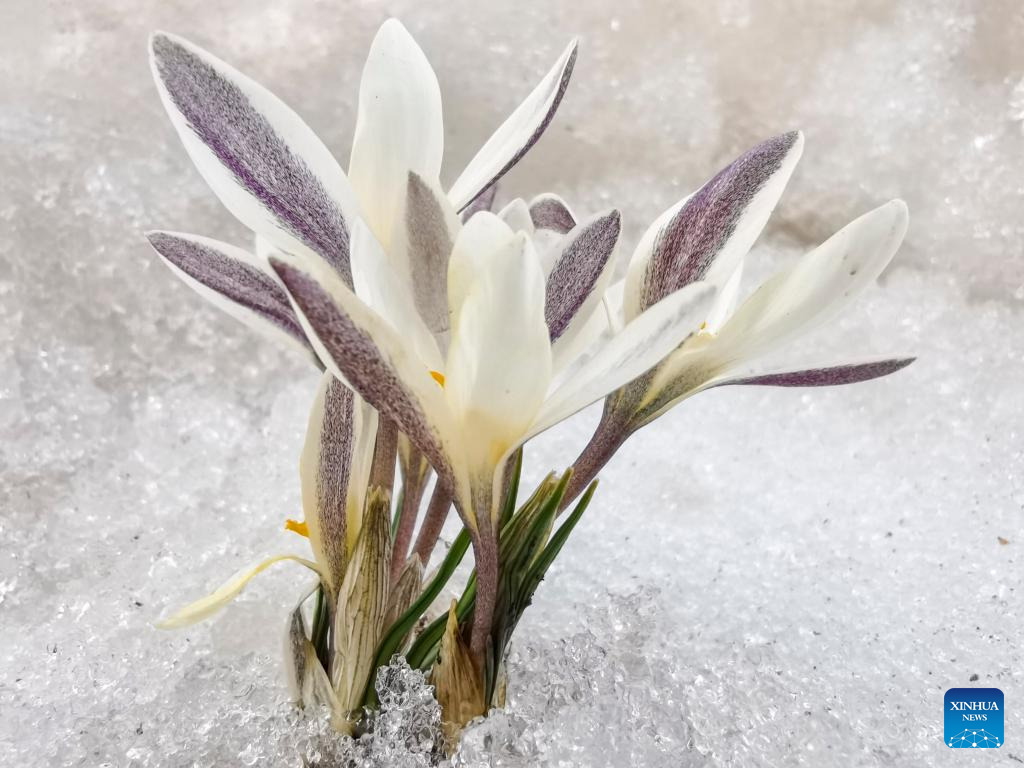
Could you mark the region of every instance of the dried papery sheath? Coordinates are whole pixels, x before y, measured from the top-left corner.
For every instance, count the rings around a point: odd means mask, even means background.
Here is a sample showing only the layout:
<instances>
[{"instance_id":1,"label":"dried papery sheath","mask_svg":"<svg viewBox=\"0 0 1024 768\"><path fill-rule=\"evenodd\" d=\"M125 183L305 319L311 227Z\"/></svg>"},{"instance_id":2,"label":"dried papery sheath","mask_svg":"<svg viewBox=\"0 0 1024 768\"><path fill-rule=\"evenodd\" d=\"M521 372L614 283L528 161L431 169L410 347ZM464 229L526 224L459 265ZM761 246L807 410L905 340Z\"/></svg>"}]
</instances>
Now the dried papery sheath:
<instances>
[{"instance_id":1,"label":"dried papery sheath","mask_svg":"<svg viewBox=\"0 0 1024 768\"><path fill-rule=\"evenodd\" d=\"M331 671L331 680L338 704L334 723L339 729L350 730L358 719L363 693L373 666L375 651L385 629L385 619L388 608L390 561L389 499L374 489L367 501L365 523L362 527L340 589L334 625L335 654Z\"/></svg>"},{"instance_id":2,"label":"dried papery sheath","mask_svg":"<svg viewBox=\"0 0 1024 768\"><path fill-rule=\"evenodd\" d=\"M463 639L459 627L456 601L452 601L447 617L447 623L441 643L437 662L433 670L432 679L438 700L441 705L444 731L450 750L453 751L462 730L470 721L486 713L483 685L467 644Z\"/></svg>"}]
</instances>

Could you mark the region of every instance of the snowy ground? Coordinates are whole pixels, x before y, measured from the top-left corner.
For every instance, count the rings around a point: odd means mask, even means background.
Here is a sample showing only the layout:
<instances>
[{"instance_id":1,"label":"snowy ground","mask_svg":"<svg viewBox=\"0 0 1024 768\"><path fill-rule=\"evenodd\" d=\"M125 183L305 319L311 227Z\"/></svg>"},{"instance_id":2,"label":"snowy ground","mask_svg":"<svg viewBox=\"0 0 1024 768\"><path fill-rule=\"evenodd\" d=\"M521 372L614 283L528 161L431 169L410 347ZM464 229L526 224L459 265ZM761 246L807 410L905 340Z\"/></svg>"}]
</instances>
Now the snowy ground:
<instances>
[{"instance_id":1,"label":"snowy ground","mask_svg":"<svg viewBox=\"0 0 1024 768\"><path fill-rule=\"evenodd\" d=\"M23 766L182 766L287 765L289 722L278 660L284 616L307 576L291 565L269 573L217 620L171 635L151 628L160 611L201 594L241 565L297 544L280 527L298 506L296 461L315 375L202 303L153 258L140 232L162 226L243 241L243 234L193 172L159 106L145 63L145 35L163 27L210 47L290 101L343 157L347 152L361 60L377 25L390 13L402 17L435 64L447 100L449 169L457 169L575 33L583 44L571 91L551 131L505 185L503 197L551 188L586 210L619 205L631 244L649 220L750 143L797 126L808 135L804 160L754 259L761 274L890 196L905 197L913 215L908 241L881 285L840 323L789 356L819 363L859 352L917 353L920 361L892 378L838 391L721 390L701 396L634 438L604 475L600 494L531 608L514 650L509 711L467 735L461 766L819 766L1016 765L1024 761L1022 614L1024 523L1024 12L1018 0L826 3L738 0L566 4L449 2L430 10L412 2L154 2L5 0L0 11L0 765ZM1001 687L1007 698L1006 746L970 758L941 744L943 690L972 685ZM572 458L595 420L591 411L535 443L528 462L532 479Z\"/></svg>"}]
</instances>

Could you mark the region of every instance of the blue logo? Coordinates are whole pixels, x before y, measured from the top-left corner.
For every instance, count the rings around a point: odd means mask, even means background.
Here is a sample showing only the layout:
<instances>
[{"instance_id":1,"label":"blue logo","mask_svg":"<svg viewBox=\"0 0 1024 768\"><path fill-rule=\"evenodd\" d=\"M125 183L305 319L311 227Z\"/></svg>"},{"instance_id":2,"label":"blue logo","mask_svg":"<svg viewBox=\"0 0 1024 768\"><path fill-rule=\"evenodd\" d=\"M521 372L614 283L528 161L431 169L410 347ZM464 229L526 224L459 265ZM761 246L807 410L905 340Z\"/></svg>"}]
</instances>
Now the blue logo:
<instances>
[{"instance_id":1,"label":"blue logo","mask_svg":"<svg viewBox=\"0 0 1024 768\"><path fill-rule=\"evenodd\" d=\"M1004 696L1002 691L996 688L954 688L946 691L944 699L944 722L945 742L948 747L969 749L998 748L1004 743Z\"/></svg>"}]
</instances>

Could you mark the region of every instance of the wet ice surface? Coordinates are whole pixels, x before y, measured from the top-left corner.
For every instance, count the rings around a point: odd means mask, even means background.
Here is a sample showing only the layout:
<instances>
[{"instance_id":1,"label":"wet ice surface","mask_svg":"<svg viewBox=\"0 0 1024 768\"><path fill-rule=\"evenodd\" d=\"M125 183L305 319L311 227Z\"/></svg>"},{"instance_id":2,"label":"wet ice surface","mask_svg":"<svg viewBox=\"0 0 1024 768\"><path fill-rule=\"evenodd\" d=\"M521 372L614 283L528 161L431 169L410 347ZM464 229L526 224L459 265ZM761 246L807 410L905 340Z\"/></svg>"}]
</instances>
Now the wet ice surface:
<instances>
[{"instance_id":1,"label":"wet ice surface","mask_svg":"<svg viewBox=\"0 0 1024 768\"><path fill-rule=\"evenodd\" d=\"M357 745L320 741L317 719L301 722L286 704L279 659L285 616L309 577L293 564L272 569L216 620L171 635L151 628L161 611L201 595L246 562L303 545L280 528L298 506L296 461L316 375L204 305L149 254L139 232L162 226L244 241L188 164L160 110L144 61L144 35L160 26L207 44L289 100L343 157L350 138L359 67L374 29L388 12L401 15L436 65L446 98L450 170L462 163L574 32L582 36L581 58L569 96L553 128L505 187L504 196L553 187L586 211L617 203L624 210L630 244L649 220L744 147L795 125L807 132L806 156L753 262L762 274L875 204L899 194L911 204L912 228L894 269L841 323L786 355L794 360L835 361L857 353L918 353L920 361L891 379L833 391L721 390L700 396L634 438L604 474L599 495L529 610L512 651L509 710L467 733L458 766L701 766L1018 764L1022 759L1021 555L1024 538L1024 332L1024 70L1019 57L1024 21L1019 3L848 4L670 2L573 6L449 3L443 12L409 4L140 2L39 3L5 3L0 43L0 764L26 766L180 766L293 765L316 744L367 764L422 765L433 722L414 685L397 694L376 735ZM971 684L1000 687L1008 701L1006 747L980 756L948 752L941 742L942 691ZM571 459L595 421L592 410L534 443L527 468L531 480Z\"/></svg>"}]
</instances>

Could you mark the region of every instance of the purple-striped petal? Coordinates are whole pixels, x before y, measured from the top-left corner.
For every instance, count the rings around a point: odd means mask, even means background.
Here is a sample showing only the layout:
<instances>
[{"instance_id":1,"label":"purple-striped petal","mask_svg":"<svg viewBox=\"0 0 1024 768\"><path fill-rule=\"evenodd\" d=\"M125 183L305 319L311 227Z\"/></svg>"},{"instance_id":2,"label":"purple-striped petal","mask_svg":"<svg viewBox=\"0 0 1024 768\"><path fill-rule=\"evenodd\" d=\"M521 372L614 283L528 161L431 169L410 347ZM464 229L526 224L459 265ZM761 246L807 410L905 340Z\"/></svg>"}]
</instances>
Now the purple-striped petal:
<instances>
[{"instance_id":1,"label":"purple-striped petal","mask_svg":"<svg viewBox=\"0 0 1024 768\"><path fill-rule=\"evenodd\" d=\"M576 224L576 219L566 203L559 196L552 194L543 194L536 197L530 202L529 211L535 228L539 230L549 230L563 234L568 233Z\"/></svg>"},{"instance_id":2,"label":"purple-striped petal","mask_svg":"<svg viewBox=\"0 0 1024 768\"><path fill-rule=\"evenodd\" d=\"M425 55L410 34L397 19L391 18L382 24L371 45L360 81L358 112L347 173L359 200L362 218L387 251L391 251L391 239L406 196L408 171L413 171L427 179L438 180L444 145L441 96L437 79Z\"/></svg>"},{"instance_id":3,"label":"purple-striped petal","mask_svg":"<svg viewBox=\"0 0 1024 768\"><path fill-rule=\"evenodd\" d=\"M449 330L449 313L447 287L447 269L458 221L448 205L446 213L447 200L438 196L428 183L417 174L410 172L408 176L407 196L405 208L407 255L410 282L415 305L426 326L437 336Z\"/></svg>"},{"instance_id":4,"label":"purple-striped petal","mask_svg":"<svg viewBox=\"0 0 1024 768\"><path fill-rule=\"evenodd\" d=\"M448 197L460 212L494 184L506 173L517 164L539 139L551 122L567 88L577 56L578 45L575 39L565 50L559 60L540 83L488 140L451 187Z\"/></svg>"},{"instance_id":5,"label":"purple-striped petal","mask_svg":"<svg viewBox=\"0 0 1024 768\"><path fill-rule=\"evenodd\" d=\"M751 385L785 387L810 387L833 386L858 383L892 374L910 365L916 358L897 358L828 367L781 372L726 380L718 383L713 386L738 385Z\"/></svg>"},{"instance_id":6,"label":"purple-striped petal","mask_svg":"<svg viewBox=\"0 0 1024 768\"><path fill-rule=\"evenodd\" d=\"M227 208L242 222L286 252L316 252L330 264L350 283L347 216L357 207L346 177L329 151L295 113L271 93L214 56L179 38L159 32L151 38L151 64L164 105L195 165Z\"/></svg>"},{"instance_id":7,"label":"purple-striped petal","mask_svg":"<svg viewBox=\"0 0 1024 768\"><path fill-rule=\"evenodd\" d=\"M679 207L652 239L645 238L650 247L649 254L639 249L632 265L627 294L641 312L684 286L697 281L706 281L721 285L734 271L738 262L752 246L763 228L783 191L802 150L803 140L800 132L791 132L765 141L750 150L721 171Z\"/></svg>"},{"instance_id":8,"label":"purple-striped petal","mask_svg":"<svg viewBox=\"0 0 1024 768\"><path fill-rule=\"evenodd\" d=\"M545 317L552 342L560 337L586 301L611 263L610 257L614 251L621 229L621 214L614 210L577 227L564 237L565 244L547 279L546 286Z\"/></svg>"},{"instance_id":9,"label":"purple-striped petal","mask_svg":"<svg viewBox=\"0 0 1024 768\"><path fill-rule=\"evenodd\" d=\"M285 292L273 277L258 267L254 257L241 249L218 241L193 235L160 231L147 232L147 239L169 267L191 287L222 309L243 321L260 329L283 333L306 353L315 357Z\"/></svg>"},{"instance_id":10,"label":"purple-striped petal","mask_svg":"<svg viewBox=\"0 0 1024 768\"><path fill-rule=\"evenodd\" d=\"M327 577L327 585L335 595L343 580L348 560L348 502L356 424L355 394L329 371L324 373L309 419L305 443L300 460L300 472L304 512L311 545Z\"/></svg>"},{"instance_id":11,"label":"purple-striped petal","mask_svg":"<svg viewBox=\"0 0 1024 768\"><path fill-rule=\"evenodd\" d=\"M460 216L463 223L467 222L475 213L483 211L492 212L496 195L499 184L494 184L475 198L467 207L463 209Z\"/></svg>"},{"instance_id":12,"label":"purple-striped petal","mask_svg":"<svg viewBox=\"0 0 1024 768\"><path fill-rule=\"evenodd\" d=\"M426 368L415 369L419 361L408 359L402 343L386 323L360 304L353 294L346 295L347 306L343 306L311 275L278 259L271 259L271 266L277 273L325 357L324 363L384 416L390 418L409 439L427 458L443 482L453 489L460 488L455 481L445 444L436 421L437 410L444 407L441 391ZM426 402L433 395L434 402Z\"/></svg>"}]
</instances>

